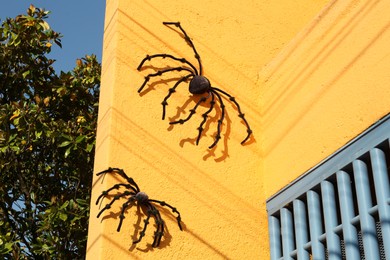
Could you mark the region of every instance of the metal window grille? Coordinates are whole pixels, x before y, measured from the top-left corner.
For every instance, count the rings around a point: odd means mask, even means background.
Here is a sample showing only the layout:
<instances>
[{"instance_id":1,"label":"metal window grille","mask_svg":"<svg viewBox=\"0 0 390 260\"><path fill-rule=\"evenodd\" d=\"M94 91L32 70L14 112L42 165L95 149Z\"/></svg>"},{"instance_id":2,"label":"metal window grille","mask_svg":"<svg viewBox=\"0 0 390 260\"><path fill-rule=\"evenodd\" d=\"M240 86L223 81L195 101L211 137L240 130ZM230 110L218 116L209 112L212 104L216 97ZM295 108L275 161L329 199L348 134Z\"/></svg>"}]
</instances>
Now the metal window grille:
<instances>
[{"instance_id":1,"label":"metal window grille","mask_svg":"<svg viewBox=\"0 0 390 260\"><path fill-rule=\"evenodd\" d=\"M389 181L390 163L390 116L386 116L359 136L317 166L310 170L288 186L267 200L271 260L282 259L365 259L369 260L384 259L390 260L390 185Z\"/></svg>"}]
</instances>

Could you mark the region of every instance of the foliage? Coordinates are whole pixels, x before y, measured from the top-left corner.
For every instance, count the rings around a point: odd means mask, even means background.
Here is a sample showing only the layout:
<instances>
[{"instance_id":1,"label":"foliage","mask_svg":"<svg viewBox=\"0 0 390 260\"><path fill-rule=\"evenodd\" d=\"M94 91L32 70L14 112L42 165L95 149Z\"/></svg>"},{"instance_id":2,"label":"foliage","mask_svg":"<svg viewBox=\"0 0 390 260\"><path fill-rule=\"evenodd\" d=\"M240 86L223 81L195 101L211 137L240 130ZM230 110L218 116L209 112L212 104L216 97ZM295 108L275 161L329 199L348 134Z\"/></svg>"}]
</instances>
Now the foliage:
<instances>
[{"instance_id":1,"label":"foliage","mask_svg":"<svg viewBox=\"0 0 390 260\"><path fill-rule=\"evenodd\" d=\"M49 12L30 5L26 15L20 15L13 19L9 18L1 22L0 33L0 254L6 259L81 259L85 257L90 195L91 190L100 78L100 65L93 54L77 60L75 70L57 74L52 66L55 61L47 57L54 43L61 47L61 35L51 29L46 20Z\"/></svg>"}]
</instances>

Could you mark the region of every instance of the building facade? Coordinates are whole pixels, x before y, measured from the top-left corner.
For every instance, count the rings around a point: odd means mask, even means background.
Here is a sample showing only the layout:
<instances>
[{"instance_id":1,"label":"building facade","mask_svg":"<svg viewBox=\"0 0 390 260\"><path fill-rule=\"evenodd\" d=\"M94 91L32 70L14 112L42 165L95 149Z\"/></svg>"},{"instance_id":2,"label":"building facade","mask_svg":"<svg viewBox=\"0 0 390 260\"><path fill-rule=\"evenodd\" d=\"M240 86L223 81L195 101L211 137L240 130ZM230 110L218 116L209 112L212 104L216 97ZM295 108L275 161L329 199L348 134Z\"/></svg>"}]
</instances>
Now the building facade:
<instances>
[{"instance_id":1,"label":"building facade","mask_svg":"<svg viewBox=\"0 0 390 260\"><path fill-rule=\"evenodd\" d=\"M103 191L125 180L117 174L94 177L87 255L89 259L270 259L270 247L266 201L390 112L390 32L390 1L323 0L319 1L248 1L244 3L237 1L147 1L107 0L104 35L102 80L95 162L95 173L113 166L124 169L152 199L162 200L176 207L182 218L183 231L179 230L174 213L168 208L158 207L166 224L165 233L158 248L152 247L155 225L152 219L141 242L133 244L143 227L146 212L135 205L125 211L121 232L116 232L123 202L119 200L97 218L98 213L111 200L106 198L100 206L94 204ZM224 96L225 109L216 106L205 126L198 145L196 141L202 114L211 106L208 102L200 104L192 118L183 124L168 123L186 117L199 100L188 91L188 83L179 84L170 97L166 109L165 120L162 120L162 102L176 82L187 74L177 70L150 77L142 91L138 93L147 76L165 69L184 66L181 62L170 58L147 59L141 71L136 69L147 54L167 54L185 59L198 67L193 48L183 38L183 32L175 26L163 25L163 22L179 22L192 41L201 59L203 72L213 86L221 89L235 97L253 133L244 145L240 144L247 134L247 127L238 115L237 107ZM221 137L217 145L209 149L218 131L218 121L223 113L225 118L220 129Z\"/></svg>"}]
</instances>

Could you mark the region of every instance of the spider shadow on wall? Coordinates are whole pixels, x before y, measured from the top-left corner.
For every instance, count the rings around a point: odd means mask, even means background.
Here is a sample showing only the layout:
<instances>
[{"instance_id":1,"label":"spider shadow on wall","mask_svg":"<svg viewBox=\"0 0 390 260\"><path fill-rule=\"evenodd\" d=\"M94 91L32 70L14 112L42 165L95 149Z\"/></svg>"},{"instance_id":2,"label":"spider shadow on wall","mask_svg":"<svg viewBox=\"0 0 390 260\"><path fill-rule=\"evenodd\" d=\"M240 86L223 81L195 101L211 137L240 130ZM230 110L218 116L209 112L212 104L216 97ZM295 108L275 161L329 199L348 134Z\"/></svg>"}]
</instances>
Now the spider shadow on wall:
<instances>
[{"instance_id":1,"label":"spider shadow on wall","mask_svg":"<svg viewBox=\"0 0 390 260\"><path fill-rule=\"evenodd\" d=\"M141 97L145 95L151 91L156 90L156 86L160 85L164 86L161 88L168 87L169 87L169 83L172 82L176 82L182 77L174 77L170 78L161 78L150 83L149 83L147 88L146 88L140 93L139 94ZM149 66L150 68L157 69L157 68L153 66ZM165 67L168 68L170 67Z\"/></svg>"},{"instance_id":2,"label":"spider shadow on wall","mask_svg":"<svg viewBox=\"0 0 390 260\"><path fill-rule=\"evenodd\" d=\"M206 161L213 156L216 162L222 161L229 157L228 146L228 142L231 131L231 120L229 115L229 111L225 111L225 119L222 125L223 131L221 134L223 137L223 143L220 142L215 146L206 150L206 152L202 159ZM188 99L181 105L176 106L176 114L168 117L170 122L176 121L184 116L188 115L188 110L198 103L203 96L195 95L190 95ZM222 113L220 106L215 106L214 111L215 113L205 122L203 131L200 137L200 142L207 142L207 140L211 138L204 138L208 136L212 138L217 134L217 131L210 133L210 128L213 128L212 125L216 124ZM170 77L166 78L161 78L149 83L145 89L139 94L142 96L156 89L156 86L163 85L162 87L168 87L170 82L176 82L183 77ZM198 137L188 137L180 140L179 144L182 148L187 142L195 146ZM200 109L205 110L210 107L210 99L205 102L201 102L199 106ZM172 131L176 125L170 123L167 130ZM215 153L217 149L222 151L219 157ZM236 107L232 106L233 110L237 113L238 111ZM154 66L147 66L152 69L158 69ZM226 101L227 101L226 97L221 97ZM247 142L250 143L252 138ZM200 117L197 121L201 121ZM146 69L144 66L142 70ZM167 109L169 112L169 107Z\"/></svg>"},{"instance_id":3,"label":"spider shadow on wall","mask_svg":"<svg viewBox=\"0 0 390 260\"><path fill-rule=\"evenodd\" d=\"M226 120L223 124L223 131L222 136L223 142L220 142L215 146L210 149L206 149L205 154L203 157L203 160L207 160L212 156L216 162L222 161L229 157L228 146L228 142L231 131L231 120L228 112L225 112L225 116ZM221 110L218 106L215 109L215 114L209 117L210 119L206 121L204 125L204 129L202 133L200 138L200 142L206 142L210 139L217 134L217 131L211 132L213 128L213 125L217 124L217 122L221 115ZM193 104L197 103L201 97L197 96L192 96L181 106L176 107L176 114L169 118L170 121L175 121L189 113L187 108ZM179 144L182 148L187 143L194 145L196 145L197 137L195 136L182 139ZM208 102L201 105L202 109L207 109L209 106ZM218 158L215 152L217 149L221 150L221 154ZM169 132L173 129L175 125L170 125L167 129ZM208 136L210 138L204 138Z\"/></svg>"},{"instance_id":4,"label":"spider shadow on wall","mask_svg":"<svg viewBox=\"0 0 390 260\"><path fill-rule=\"evenodd\" d=\"M142 221L144 215L147 214L146 210L142 207L138 205L137 204L137 209L136 213L137 217L137 221L133 224L134 228L134 233L133 231L132 239L133 241L137 240L139 232L142 230L141 220ZM164 248L170 246L171 240L172 240L172 236L169 231L168 226L169 225L165 225L164 230L164 235L159 245L158 249ZM145 253L157 249L152 246L152 243L148 242L147 241L145 246L145 244L131 244L129 251L133 251L134 249L138 249L137 250ZM162 207L156 206L160 212L164 212L163 214L164 216L168 216L170 215L168 210ZM183 222L182 224L183 226L183 231L184 229L185 231L186 227ZM142 211L144 213L141 213L141 209ZM152 232L148 232L151 233L152 235Z\"/></svg>"}]
</instances>

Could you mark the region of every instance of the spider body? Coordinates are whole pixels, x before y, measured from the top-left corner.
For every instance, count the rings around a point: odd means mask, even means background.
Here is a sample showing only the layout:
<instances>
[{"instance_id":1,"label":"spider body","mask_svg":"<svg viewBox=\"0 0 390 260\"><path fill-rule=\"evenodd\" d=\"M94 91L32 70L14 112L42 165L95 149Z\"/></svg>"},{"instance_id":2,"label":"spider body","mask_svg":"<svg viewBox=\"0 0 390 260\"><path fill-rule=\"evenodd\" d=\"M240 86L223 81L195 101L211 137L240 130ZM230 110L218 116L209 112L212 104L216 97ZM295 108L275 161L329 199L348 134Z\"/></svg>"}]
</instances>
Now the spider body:
<instances>
[{"instance_id":1,"label":"spider body","mask_svg":"<svg viewBox=\"0 0 390 260\"><path fill-rule=\"evenodd\" d=\"M102 192L96 201L96 205L105 198L111 196L113 197L109 203L99 211L97 218L99 218L103 212L111 208L111 207L118 199L124 198L125 202L123 203L119 217L119 222L117 232L120 231L123 221L125 218L125 211L135 204L145 208L147 213L144 222L144 226L142 231L140 231L138 240L132 242L135 244L140 242L145 234L150 218L154 218L156 226L156 230L154 233L154 240L152 246L154 247L158 247L164 234L165 222L164 222L158 209L154 204L156 203L163 207L165 206L169 208L172 212L177 214L176 219L180 230L183 230L181 224L181 217L179 211L174 207L164 201L152 199L144 192L140 190L138 186L132 178L127 176L123 169L115 168L109 168L96 174L97 176L108 173L114 173L118 174L128 182L116 184L110 188ZM116 194L111 194L109 193L114 190L118 190ZM120 192L121 188L125 188L124 192Z\"/></svg>"},{"instance_id":2,"label":"spider body","mask_svg":"<svg viewBox=\"0 0 390 260\"><path fill-rule=\"evenodd\" d=\"M139 191L141 192L136 193L134 196L137 201L142 204L146 204L147 203L149 198L147 194L145 192Z\"/></svg>"},{"instance_id":3,"label":"spider body","mask_svg":"<svg viewBox=\"0 0 390 260\"><path fill-rule=\"evenodd\" d=\"M199 75L195 75L191 80L189 84L189 92L192 94L203 94L209 91L210 91L211 86L210 82L206 77Z\"/></svg>"},{"instance_id":4,"label":"spider body","mask_svg":"<svg viewBox=\"0 0 390 260\"><path fill-rule=\"evenodd\" d=\"M238 112L238 116L240 117L247 129L247 135L241 143L242 145L250 138L252 131L238 103L232 95L218 88L212 86L210 82L203 74L202 62L198 53L192 41L179 22L163 22L164 25L177 27L182 33L185 40L190 46L194 52L198 64L198 68L186 59L177 57L170 54L161 54L147 55L141 62L137 68L138 71L141 71L145 62L160 58L169 60L180 63L180 66L172 67L168 67L147 75L138 91L140 93L151 79L155 77L159 77L167 73L174 72L183 72L187 73L179 79L177 81L169 90L167 95L161 103L163 107L162 118L164 120L169 99L179 85L190 80L189 87L189 92L194 95L203 95L197 102L194 107L190 110L190 114L184 119L180 119L176 121L171 121L170 124L182 124L188 121L196 112L201 103L205 103L208 99L210 101L206 104L210 107L202 115L203 119L198 128L198 134L196 142L197 146L204 130L204 125L209 118L209 114L219 105L220 111L217 127L217 132L214 137L214 141L209 148L212 148L220 141L223 122L225 118L225 104L222 95L235 105Z\"/></svg>"}]
</instances>

